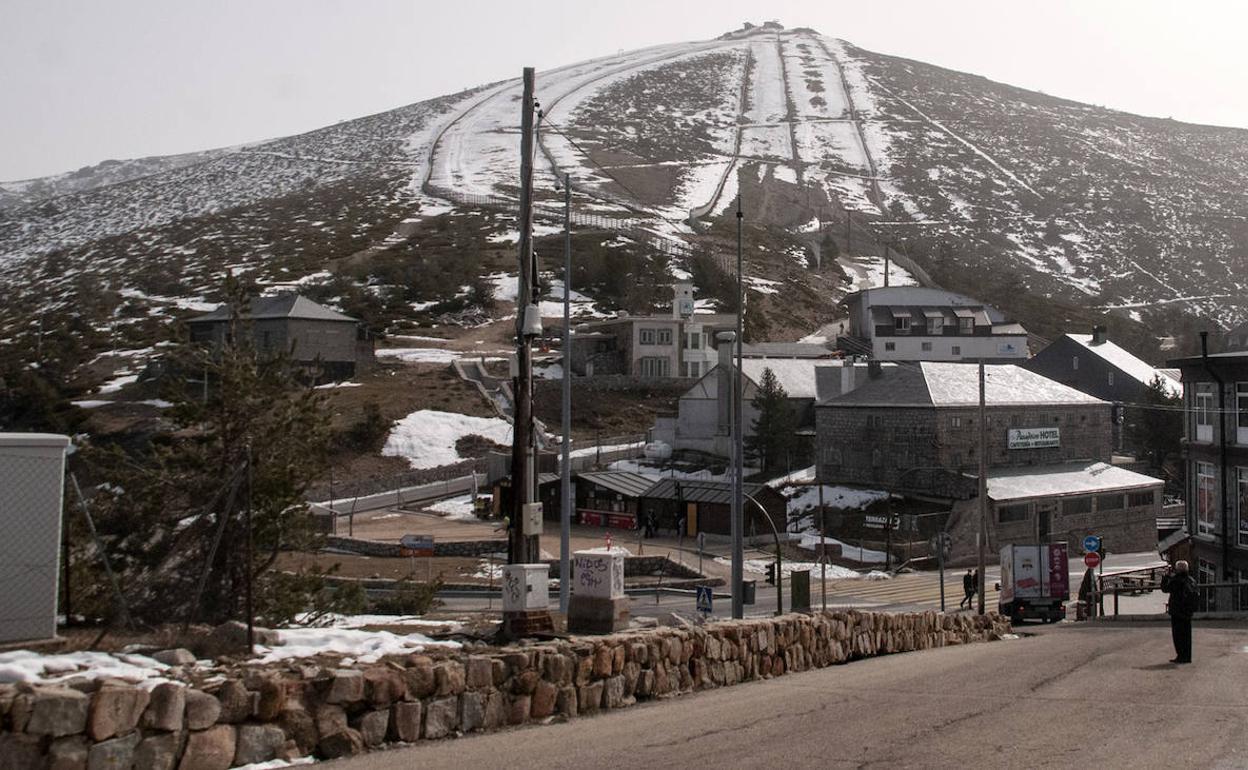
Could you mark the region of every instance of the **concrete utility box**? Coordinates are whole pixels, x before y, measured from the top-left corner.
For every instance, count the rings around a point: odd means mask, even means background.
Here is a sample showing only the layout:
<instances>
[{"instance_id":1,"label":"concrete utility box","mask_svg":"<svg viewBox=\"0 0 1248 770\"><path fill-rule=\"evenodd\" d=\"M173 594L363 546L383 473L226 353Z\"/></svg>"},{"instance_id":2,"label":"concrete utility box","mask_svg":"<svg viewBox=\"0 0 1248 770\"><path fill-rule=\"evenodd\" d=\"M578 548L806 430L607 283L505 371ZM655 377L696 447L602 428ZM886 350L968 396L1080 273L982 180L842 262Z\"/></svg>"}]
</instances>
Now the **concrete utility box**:
<instances>
[{"instance_id":1,"label":"concrete utility box","mask_svg":"<svg viewBox=\"0 0 1248 770\"><path fill-rule=\"evenodd\" d=\"M56 625L65 459L69 438L61 435L26 433L0 433L0 525L4 533L0 542L0 643L53 638L56 634Z\"/></svg>"},{"instance_id":2,"label":"concrete utility box","mask_svg":"<svg viewBox=\"0 0 1248 770\"><path fill-rule=\"evenodd\" d=\"M549 606L549 591L548 587L550 567L543 563L538 564L511 564L503 567L503 609L505 613L547 610Z\"/></svg>"},{"instance_id":3,"label":"concrete utility box","mask_svg":"<svg viewBox=\"0 0 1248 770\"><path fill-rule=\"evenodd\" d=\"M624 593L624 550L601 548L574 552L572 570L573 575L572 594L568 609L567 622L568 631L574 633L610 633L627 627L629 620L628 600Z\"/></svg>"}]
</instances>

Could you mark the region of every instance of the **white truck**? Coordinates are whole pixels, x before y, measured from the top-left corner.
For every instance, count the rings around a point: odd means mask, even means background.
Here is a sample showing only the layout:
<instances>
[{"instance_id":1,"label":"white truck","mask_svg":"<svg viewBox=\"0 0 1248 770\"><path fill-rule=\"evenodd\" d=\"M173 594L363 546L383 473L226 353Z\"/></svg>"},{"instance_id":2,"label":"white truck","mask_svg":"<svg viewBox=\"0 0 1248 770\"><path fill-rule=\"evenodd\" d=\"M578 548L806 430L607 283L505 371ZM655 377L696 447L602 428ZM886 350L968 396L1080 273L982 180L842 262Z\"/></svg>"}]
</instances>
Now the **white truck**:
<instances>
[{"instance_id":1,"label":"white truck","mask_svg":"<svg viewBox=\"0 0 1248 770\"><path fill-rule=\"evenodd\" d=\"M1032 618L1041 619L1045 622L1057 622L1065 617L1065 602L1069 600L1069 581L1067 543L1008 545L1002 548L1000 553L1001 581L997 586L999 593L999 611L1016 623Z\"/></svg>"}]
</instances>

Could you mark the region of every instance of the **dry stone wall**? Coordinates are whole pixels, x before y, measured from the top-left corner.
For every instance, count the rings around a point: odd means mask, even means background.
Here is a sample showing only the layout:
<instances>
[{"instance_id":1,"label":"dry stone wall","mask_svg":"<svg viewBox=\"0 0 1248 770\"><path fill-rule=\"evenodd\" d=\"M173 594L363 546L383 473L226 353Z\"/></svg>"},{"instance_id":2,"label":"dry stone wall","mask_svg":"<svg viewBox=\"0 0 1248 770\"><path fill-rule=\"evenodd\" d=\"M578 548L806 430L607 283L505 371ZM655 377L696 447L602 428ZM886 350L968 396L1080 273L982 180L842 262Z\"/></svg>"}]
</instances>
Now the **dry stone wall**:
<instances>
[{"instance_id":1,"label":"dry stone wall","mask_svg":"<svg viewBox=\"0 0 1248 770\"><path fill-rule=\"evenodd\" d=\"M981 617L943 615L935 612L894 614L847 611L656 629L515 646L391 658L366 667L343 667L332 661L294 661L271 667L248 666L197 686L176 680L145 686L118 680L73 680L57 686L0 684L0 764L7 770L126 770L220 770L250 763L309 756L332 758L361 753L389 742L413 743L557 718L575 718L648 700L779 676L878 655L999 639L1009 628L1008 620L992 614Z\"/></svg>"}]
</instances>

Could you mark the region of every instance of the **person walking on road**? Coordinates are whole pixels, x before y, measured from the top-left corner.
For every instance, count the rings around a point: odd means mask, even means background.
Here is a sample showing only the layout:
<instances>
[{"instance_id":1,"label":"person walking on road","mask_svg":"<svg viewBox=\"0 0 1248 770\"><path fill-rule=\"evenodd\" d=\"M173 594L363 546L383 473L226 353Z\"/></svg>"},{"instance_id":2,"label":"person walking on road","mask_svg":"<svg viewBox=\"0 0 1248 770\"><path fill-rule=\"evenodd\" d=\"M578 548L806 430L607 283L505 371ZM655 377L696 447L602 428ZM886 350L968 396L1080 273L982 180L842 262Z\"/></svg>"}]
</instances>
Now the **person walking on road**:
<instances>
[{"instance_id":1,"label":"person walking on road","mask_svg":"<svg viewBox=\"0 0 1248 770\"><path fill-rule=\"evenodd\" d=\"M1167 610L1171 620L1172 638L1176 656L1170 662L1180 664L1191 663L1192 649L1192 619L1198 600L1197 589L1189 573L1189 565L1187 561L1179 560L1164 575L1161 582L1161 590L1169 595Z\"/></svg>"},{"instance_id":2,"label":"person walking on road","mask_svg":"<svg viewBox=\"0 0 1248 770\"><path fill-rule=\"evenodd\" d=\"M960 610L963 607L972 608L976 590L976 580L972 570L968 569L963 578L964 597L959 606Z\"/></svg>"}]
</instances>

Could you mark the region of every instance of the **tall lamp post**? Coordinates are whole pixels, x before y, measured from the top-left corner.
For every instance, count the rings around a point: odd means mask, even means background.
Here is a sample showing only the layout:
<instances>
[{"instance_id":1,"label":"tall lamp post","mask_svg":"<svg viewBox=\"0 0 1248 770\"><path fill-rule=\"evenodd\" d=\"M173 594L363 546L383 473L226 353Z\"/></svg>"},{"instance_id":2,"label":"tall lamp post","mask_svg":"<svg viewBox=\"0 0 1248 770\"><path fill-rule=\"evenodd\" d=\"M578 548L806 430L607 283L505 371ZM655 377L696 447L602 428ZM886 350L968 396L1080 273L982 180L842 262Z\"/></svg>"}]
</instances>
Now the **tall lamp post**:
<instances>
[{"instance_id":1,"label":"tall lamp post","mask_svg":"<svg viewBox=\"0 0 1248 770\"><path fill-rule=\"evenodd\" d=\"M563 179L564 195L565 231L563 283L562 383L562 406L561 411L562 433L560 471L561 475L560 540L561 549L560 562L560 612L566 615L570 599L570 532L572 501L571 484L570 453L571 388L570 305L571 283L571 245L570 214L571 196L570 175L565 173Z\"/></svg>"},{"instance_id":2,"label":"tall lamp post","mask_svg":"<svg viewBox=\"0 0 1248 770\"><path fill-rule=\"evenodd\" d=\"M743 263L742 240L743 215L741 197L738 192L736 213L737 225L737 304L735 365L731 380L732 394L730 404L733 450L731 525L732 550L731 557L731 577L732 615L734 619L742 619L744 610L743 561L744 556L743 539L743 517L743 433L741 403L741 378L744 304L743 289Z\"/></svg>"}]
</instances>

